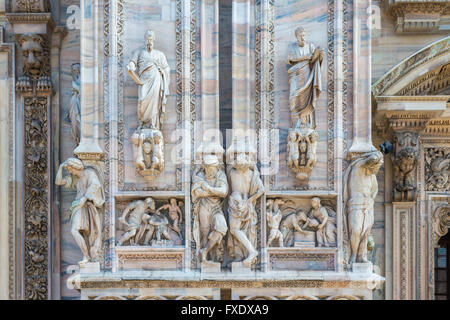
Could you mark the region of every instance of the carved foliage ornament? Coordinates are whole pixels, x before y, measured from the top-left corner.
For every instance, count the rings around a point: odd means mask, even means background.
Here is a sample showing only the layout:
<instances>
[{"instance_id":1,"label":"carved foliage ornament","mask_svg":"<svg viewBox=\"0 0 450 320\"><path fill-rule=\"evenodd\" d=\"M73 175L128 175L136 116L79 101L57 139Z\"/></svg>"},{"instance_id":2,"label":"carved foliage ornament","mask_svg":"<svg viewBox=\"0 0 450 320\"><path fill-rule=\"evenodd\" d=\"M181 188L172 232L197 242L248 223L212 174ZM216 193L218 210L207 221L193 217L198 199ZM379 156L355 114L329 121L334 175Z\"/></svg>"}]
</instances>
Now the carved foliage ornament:
<instances>
[{"instance_id":1,"label":"carved foliage ornament","mask_svg":"<svg viewBox=\"0 0 450 320\"><path fill-rule=\"evenodd\" d=\"M429 149L425 149L425 169L426 187L426 191L439 191L441 192L450 191L450 149L446 148L433 148Z\"/></svg>"},{"instance_id":2,"label":"carved foliage ornament","mask_svg":"<svg viewBox=\"0 0 450 320\"><path fill-rule=\"evenodd\" d=\"M31 300L43 300L47 299L48 293L47 289L48 283L48 214L49 210L48 197L48 184L47 180L48 170L47 151L48 143L47 120L47 98L27 98L24 105L25 133L25 157L24 161L25 191L24 209L25 215L25 237L24 241L25 249L25 273L24 277L25 285L25 298Z\"/></svg>"},{"instance_id":3,"label":"carved foliage ornament","mask_svg":"<svg viewBox=\"0 0 450 320\"><path fill-rule=\"evenodd\" d=\"M17 13L38 13L49 12L51 8L49 0L12 0L12 12Z\"/></svg>"}]
</instances>

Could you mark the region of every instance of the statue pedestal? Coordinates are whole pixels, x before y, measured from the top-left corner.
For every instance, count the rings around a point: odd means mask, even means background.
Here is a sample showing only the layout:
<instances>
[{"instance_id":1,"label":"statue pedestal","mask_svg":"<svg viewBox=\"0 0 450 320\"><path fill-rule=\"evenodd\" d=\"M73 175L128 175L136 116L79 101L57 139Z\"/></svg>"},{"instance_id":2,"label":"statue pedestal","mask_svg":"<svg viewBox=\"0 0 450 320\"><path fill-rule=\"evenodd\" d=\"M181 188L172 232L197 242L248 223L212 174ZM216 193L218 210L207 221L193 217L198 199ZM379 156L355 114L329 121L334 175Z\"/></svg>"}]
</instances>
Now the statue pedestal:
<instances>
[{"instance_id":1,"label":"statue pedestal","mask_svg":"<svg viewBox=\"0 0 450 320\"><path fill-rule=\"evenodd\" d=\"M233 273L248 273L252 272L251 267L246 266L242 263L244 262L232 262L231 267L232 274Z\"/></svg>"},{"instance_id":2,"label":"statue pedestal","mask_svg":"<svg viewBox=\"0 0 450 320\"><path fill-rule=\"evenodd\" d=\"M297 248L313 248L316 246L315 243L315 232L307 231L306 231L302 233L298 232L295 232L294 237L294 247Z\"/></svg>"},{"instance_id":3,"label":"statue pedestal","mask_svg":"<svg viewBox=\"0 0 450 320\"><path fill-rule=\"evenodd\" d=\"M356 273L365 274L372 274L373 272L373 264L370 262L366 263L353 263L352 266L352 272Z\"/></svg>"},{"instance_id":4,"label":"statue pedestal","mask_svg":"<svg viewBox=\"0 0 450 320\"><path fill-rule=\"evenodd\" d=\"M221 271L221 267L220 263L216 262L202 262L201 265L201 272L204 273L220 273Z\"/></svg>"},{"instance_id":5,"label":"statue pedestal","mask_svg":"<svg viewBox=\"0 0 450 320\"><path fill-rule=\"evenodd\" d=\"M80 269L80 274L85 274L100 273L100 263L98 262L89 262L85 263L79 263Z\"/></svg>"}]
</instances>

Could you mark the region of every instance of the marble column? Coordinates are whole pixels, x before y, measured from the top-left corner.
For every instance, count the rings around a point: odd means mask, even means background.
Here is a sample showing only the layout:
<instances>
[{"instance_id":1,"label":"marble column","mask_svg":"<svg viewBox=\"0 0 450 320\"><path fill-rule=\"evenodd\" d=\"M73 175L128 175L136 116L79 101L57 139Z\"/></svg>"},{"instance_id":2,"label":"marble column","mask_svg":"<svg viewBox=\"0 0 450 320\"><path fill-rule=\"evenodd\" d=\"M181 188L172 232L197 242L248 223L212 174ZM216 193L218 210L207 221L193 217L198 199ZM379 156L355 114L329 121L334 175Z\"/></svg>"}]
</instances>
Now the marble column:
<instances>
[{"instance_id":1,"label":"marble column","mask_svg":"<svg viewBox=\"0 0 450 320\"><path fill-rule=\"evenodd\" d=\"M14 291L15 249L14 235L15 229L15 217L16 213L15 206L15 157L14 152L15 148L14 139L15 119L14 96L14 43L4 43L3 36L4 29L0 26L0 95L2 98L0 100L0 285L0 300L15 299ZM4 10L4 2L0 2L0 11Z\"/></svg>"},{"instance_id":2,"label":"marble column","mask_svg":"<svg viewBox=\"0 0 450 320\"><path fill-rule=\"evenodd\" d=\"M99 160L102 156L103 152L99 144L100 106L99 74L100 56L98 50L99 41L98 37L99 21L99 12L103 12L103 8L100 6L101 0L80 0L81 14L80 48L81 52L80 58L81 72L81 136L80 143L74 152L81 160Z\"/></svg>"},{"instance_id":3,"label":"marble column","mask_svg":"<svg viewBox=\"0 0 450 320\"><path fill-rule=\"evenodd\" d=\"M372 120L371 115L371 31L368 24L368 19L370 14L368 10L371 4L371 0L363 0L359 1L353 1L353 63L354 67L353 72L353 141L349 151L352 153L362 153L376 150L372 144L371 127Z\"/></svg>"}]
</instances>

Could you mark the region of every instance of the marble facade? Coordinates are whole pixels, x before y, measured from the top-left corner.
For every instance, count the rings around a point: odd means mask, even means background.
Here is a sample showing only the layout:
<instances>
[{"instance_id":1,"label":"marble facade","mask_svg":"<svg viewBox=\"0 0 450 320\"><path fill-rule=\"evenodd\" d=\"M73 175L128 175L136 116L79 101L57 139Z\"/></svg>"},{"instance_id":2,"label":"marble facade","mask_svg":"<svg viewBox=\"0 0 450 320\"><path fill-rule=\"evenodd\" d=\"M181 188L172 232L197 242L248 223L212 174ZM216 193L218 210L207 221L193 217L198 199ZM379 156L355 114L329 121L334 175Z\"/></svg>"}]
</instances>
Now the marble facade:
<instances>
[{"instance_id":1,"label":"marble facade","mask_svg":"<svg viewBox=\"0 0 450 320\"><path fill-rule=\"evenodd\" d=\"M0 197L0 299L182 299L220 299L222 290L231 290L231 298L241 300L267 299L298 300L434 299L434 248L449 229L450 169L450 39L444 25L449 14L450 1L437 1L433 10L414 0L409 7L398 1L370 0L288 0L50 0L22 6L28 1L0 0L0 91L5 98L0 101ZM168 87L158 98L165 106L165 118L157 127L144 127L138 110L140 71L130 76L127 66L135 53L144 48L144 37L150 28L153 32L154 48L164 54L167 66L155 60L145 68L165 69ZM315 75L306 94L290 83L287 59L300 25L304 30L307 44L321 49L298 56L312 71L296 77ZM58 179L58 169L68 158L96 176L97 194L93 196L86 181ZM96 252L81 251L73 236L75 227ZM300 105L310 98L297 126L290 105ZM158 135L159 157L155 149L144 151L144 142ZM86 210L83 228L73 221L74 213ZM156 160L159 165L147 173ZM58 187L71 184L72 190ZM147 162L144 153L153 154Z\"/></svg>"}]
</instances>

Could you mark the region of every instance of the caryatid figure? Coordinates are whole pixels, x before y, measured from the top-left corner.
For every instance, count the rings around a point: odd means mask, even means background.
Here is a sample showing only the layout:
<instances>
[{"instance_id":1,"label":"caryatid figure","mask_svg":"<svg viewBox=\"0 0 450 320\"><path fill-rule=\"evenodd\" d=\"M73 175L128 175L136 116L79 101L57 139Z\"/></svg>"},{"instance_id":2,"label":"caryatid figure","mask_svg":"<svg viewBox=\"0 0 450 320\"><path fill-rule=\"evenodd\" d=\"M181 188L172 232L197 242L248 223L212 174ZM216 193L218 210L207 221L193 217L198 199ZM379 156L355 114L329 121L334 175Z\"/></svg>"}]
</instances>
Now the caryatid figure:
<instances>
[{"instance_id":1,"label":"caryatid figure","mask_svg":"<svg viewBox=\"0 0 450 320\"><path fill-rule=\"evenodd\" d=\"M235 158L231 161L227 160L228 163L233 162L228 172L232 192L228 201L228 212L230 235L228 239L228 248L231 256L235 262L242 261L244 266L249 267L255 262L258 252L256 249L257 235L257 225L258 219L255 207L257 199L264 193L264 187L256 166L256 151L249 144L243 143L236 143L230 147L227 153Z\"/></svg>"},{"instance_id":2,"label":"caryatid figure","mask_svg":"<svg viewBox=\"0 0 450 320\"><path fill-rule=\"evenodd\" d=\"M74 158L68 158L59 168L56 179L56 185L62 185L68 188L77 189L77 195L70 208L72 225L71 232L77 244L80 248L83 254L83 260L79 263L84 263L94 261L98 261L101 242L101 218L100 213L105 201L103 187L100 181L98 171L92 167L85 167L80 159ZM63 176L63 169L66 169L69 175Z\"/></svg>"},{"instance_id":3,"label":"caryatid figure","mask_svg":"<svg viewBox=\"0 0 450 320\"><path fill-rule=\"evenodd\" d=\"M166 56L160 51L153 49L155 36L154 31L148 30L145 35L145 49L139 50L134 53L133 57L127 66L127 69L130 76L139 86L138 97L138 117L141 128L161 130L163 122L167 100L169 94L170 74L170 68L167 62Z\"/></svg>"},{"instance_id":4,"label":"caryatid figure","mask_svg":"<svg viewBox=\"0 0 450 320\"><path fill-rule=\"evenodd\" d=\"M305 41L306 32L302 27L298 27L294 32L298 42L292 43L289 47L289 51L287 60L290 90L290 105L291 119L296 128L307 127L314 129L316 125L315 120L315 114L316 102L322 90L321 75L321 65L323 60L324 54L323 50L317 48L311 43Z\"/></svg>"},{"instance_id":5,"label":"caryatid figure","mask_svg":"<svg viewBox=\"0 0 450 320\"><path fill-rule=\"evenodd\" d=\"M374 201L378 191L378 185L376 175L380 167L383 163L383 155L378 151L372 151L364 154L354 159L349 166L345 174L344 200L346 204L347 221L350 246L350 254L349 265L356 262L361 263L368 262L367 255L367 248L368 240L374 221Z\"/></svg>"},{"instance_id":6,"label":"caryatid figure","mask_svg":"<svg viewBox=\"0 0 450 320\"><path fill-rule=\"evenodd\" d=\"M194 171L192 187L192 200L194 205L193 214L194 218L193 229L193 236L197 249L197 254L201 254L201 259L203 263L214 262L216 263L223 260L224 243L223 239L228 229L223 211L223 202L228 193L228 185L227 178L217 156L213 154L207 154L202 157L202 165Z\"/></svg>"}]
</instances>

